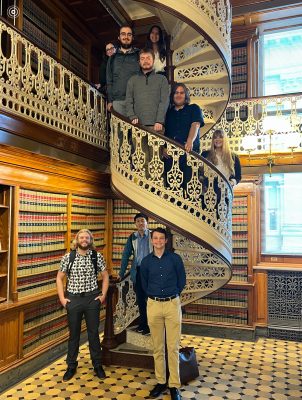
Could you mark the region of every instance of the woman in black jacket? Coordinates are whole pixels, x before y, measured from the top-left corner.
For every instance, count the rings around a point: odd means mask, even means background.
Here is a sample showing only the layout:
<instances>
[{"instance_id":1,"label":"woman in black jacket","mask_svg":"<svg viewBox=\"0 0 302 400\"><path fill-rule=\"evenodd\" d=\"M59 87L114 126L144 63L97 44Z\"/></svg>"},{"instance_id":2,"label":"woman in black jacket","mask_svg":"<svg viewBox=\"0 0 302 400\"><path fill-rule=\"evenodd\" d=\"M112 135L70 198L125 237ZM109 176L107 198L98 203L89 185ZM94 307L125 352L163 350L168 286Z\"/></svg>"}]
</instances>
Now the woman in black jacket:
<instances>
[{"instance_id":1,"label":"woman in black jacket","mask_svg":"<svg viewBox=\"0 0 302 400\"><path fill-rule=\"evenodd\" d=\"M228 179L231 186L233 187L239 183L241 179L241 167L239 157L235 153L231 152L228 141L227 135L223 131L219 129L213 133L212 141L210 149L202 152L202 156L207 159ZM217 197L216 200L216 206L217 218L220 219L220 214L218 206L220 202L221 198L221 190L218 184L217 178L214 178L213 187ZM206 194L208 187L208 178L205 178L203 183L204 185L203 191L204 195L203 203L203 208L207 208ZM225 202L228 208L229 200L230 199L226 198Z\"/></svg>"},{"instance_id":2,"label":"woman in black jacket","mask_svg":"<svg viewBox=\"0 0 302 400\"><path fill-rule=\"evenodd\" d=\"M213 134L211 146L209 150L202 152L202 156L208 159L230 182L231 186L235 186L240 182L241 178L241 167L239 157L235 153L231 152L228 141L227 135L224 134L223 130L217 129Z\"/></svg>"}]
</instances>

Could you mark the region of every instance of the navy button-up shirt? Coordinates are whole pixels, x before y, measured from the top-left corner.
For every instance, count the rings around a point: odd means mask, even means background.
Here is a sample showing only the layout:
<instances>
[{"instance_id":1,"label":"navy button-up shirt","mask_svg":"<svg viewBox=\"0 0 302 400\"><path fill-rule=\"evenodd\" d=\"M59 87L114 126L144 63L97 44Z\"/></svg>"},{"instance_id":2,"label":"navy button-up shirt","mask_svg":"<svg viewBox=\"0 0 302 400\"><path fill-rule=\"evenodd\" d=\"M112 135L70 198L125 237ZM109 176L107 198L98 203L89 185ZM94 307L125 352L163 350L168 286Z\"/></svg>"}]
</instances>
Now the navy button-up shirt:
<instances>
[{"instance_id":1,"label":"navy button-up shirt","mask_svg":"<svg viewBox=\"0 0 302 400\"><path fill-rule=\"evenodd\" d=\"M155 255L154 252L151 253L142 260L141 267L141 277L143 289L148 296L153 296L165 298L175 295L180 295L186 283L186 276L183 262L181 258L178 254L166 251L165 251L160 258Z\"/></svg>"},{"instance_id":2,"label":"navy button-up shirt","mask_svg":"<svg viewBox=\"0 0 302 400\"><path fill-rule=\"evenodd\" d=\"M185 144L186 140L187 140L192 123L199 122L201 127L204 126L204 122L201 110L199 106L195 104L186 104L182 109L177 110L173 107L167 111L165 125L165 135L181 144ZM198 133L196 138L193 143L193 150L197 152L201 151L200 150L200 137Z\"/></svg>"}]
</instances>

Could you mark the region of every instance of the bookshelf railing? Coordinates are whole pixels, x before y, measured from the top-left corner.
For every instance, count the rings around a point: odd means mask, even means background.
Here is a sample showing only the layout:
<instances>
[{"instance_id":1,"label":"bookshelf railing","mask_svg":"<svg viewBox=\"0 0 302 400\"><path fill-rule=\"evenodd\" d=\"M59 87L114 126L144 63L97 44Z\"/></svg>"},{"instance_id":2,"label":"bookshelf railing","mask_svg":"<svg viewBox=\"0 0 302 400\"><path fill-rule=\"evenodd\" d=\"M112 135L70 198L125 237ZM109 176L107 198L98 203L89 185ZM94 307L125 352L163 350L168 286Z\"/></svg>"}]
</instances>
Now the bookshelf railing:
<instances>
[{"instance_id":1,"label":"bookshelf railing","mask_svg":"<svg viewBox=\"0 0 302 400\"><path fill-rule=\"evenodd\" d=\"M0 20L0 36L1 40L0 53L0 102L2 110L43 125L72 137L106 150L108 149L108 137L106 133L106 116L104 100L98 91L67 69L53 58L27 40L18 32Z\"/></svg>"},{"instance_id":2,"label":"bookshelf railing","mask_svg":"<svg viewBox=\"0 0 302 400\"><path fill-rule=\"evenodd\" d=\"M273 146L273 150L279 152L290 152L290 140L294 139L293 134L301 138L302 130L302 93L271 96L232 101L228 105L225 112L218 123L202 138L202 148L210 148L212 134L215 129L221 129L228 135L231 149L235 152L241 154L248 154L247 148L249 140L256 145L254 149L256 153L263 153L268 151L270 131L274 131ZM297 147L301 150L301 140L297 142Z\"/></svg>"}]
</instances>

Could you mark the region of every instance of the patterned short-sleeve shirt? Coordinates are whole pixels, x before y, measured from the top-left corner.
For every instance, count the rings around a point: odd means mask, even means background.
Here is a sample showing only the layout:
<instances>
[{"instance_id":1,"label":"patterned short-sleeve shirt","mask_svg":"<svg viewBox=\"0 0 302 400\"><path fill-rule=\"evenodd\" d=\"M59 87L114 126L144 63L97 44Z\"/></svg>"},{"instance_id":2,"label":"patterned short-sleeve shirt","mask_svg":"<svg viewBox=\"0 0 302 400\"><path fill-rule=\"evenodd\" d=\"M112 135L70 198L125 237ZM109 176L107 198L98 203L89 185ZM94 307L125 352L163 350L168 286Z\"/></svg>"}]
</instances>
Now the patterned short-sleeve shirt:
<instances>
[{"instance_id":1,"label":"patterned short-sleeve shirt","mask_svg":"<svg viewBox=\"0 0 302 400\"><path fill-rule=\"evenodd\" d=\"M86 254L82 255L76 252L76 256L74 262L70 271L67 283L67 291L73 294L90 292L98 289L97 277L93 263L91 259L92 250L88 250ZM97 252L97 273L106 270L106 265L103 255ZM67 273L69 261L70 253L68 253L62 258L59 271Z\"/></svg>"}]
</instances>

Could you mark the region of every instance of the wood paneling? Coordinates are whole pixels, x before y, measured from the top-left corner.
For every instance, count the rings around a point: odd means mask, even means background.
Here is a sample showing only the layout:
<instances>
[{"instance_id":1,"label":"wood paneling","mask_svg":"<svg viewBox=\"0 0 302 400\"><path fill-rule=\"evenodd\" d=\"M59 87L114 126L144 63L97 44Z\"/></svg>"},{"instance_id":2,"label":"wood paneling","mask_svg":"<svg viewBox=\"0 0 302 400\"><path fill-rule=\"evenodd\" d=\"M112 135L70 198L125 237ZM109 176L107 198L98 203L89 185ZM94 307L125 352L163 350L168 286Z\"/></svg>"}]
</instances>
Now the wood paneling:
<instances>
[{"instance_id":1,"label":"wood paneling","mask_svg":"<svg viewBox=\"0 0 302 400\"><path fill-rule=\"evenodd\" d=\"M45 144L55 148L69 152L91 160L98 161L99 163L108 164L109 158L109 152L100 149L81 140L78 140L53 129L50 129L43 125L38 124L17 116L1 111L0 116L0 130L7 132L33 140L36 142Z\"/></svg>"},{"instance_id":2,"label":"wood paneling","mask_svg":"<svg viewBox=\"0 0 302 400\"><path fill-rule=\"evenodd\" d=\"M254 309L255 325L266 325L268 316L267 301L267 272L261 272L257 271L255 274L255 300L254 305L255 305Z\"/></svg>"},{"instance_id":3,"label":"wood paneling","mask_svg":"<svg viewBox=\"0 0 302 400\"><path fill-rule=\"evenodd\" d=\"M5 343L5 346L1 345L0 348L0 368L15 361L18 357L19 347L18 348L19 342L19 322L18 313L9 311L9 312L1 313L0 326L0 343Z\"/></svg>"}]
</instances>

